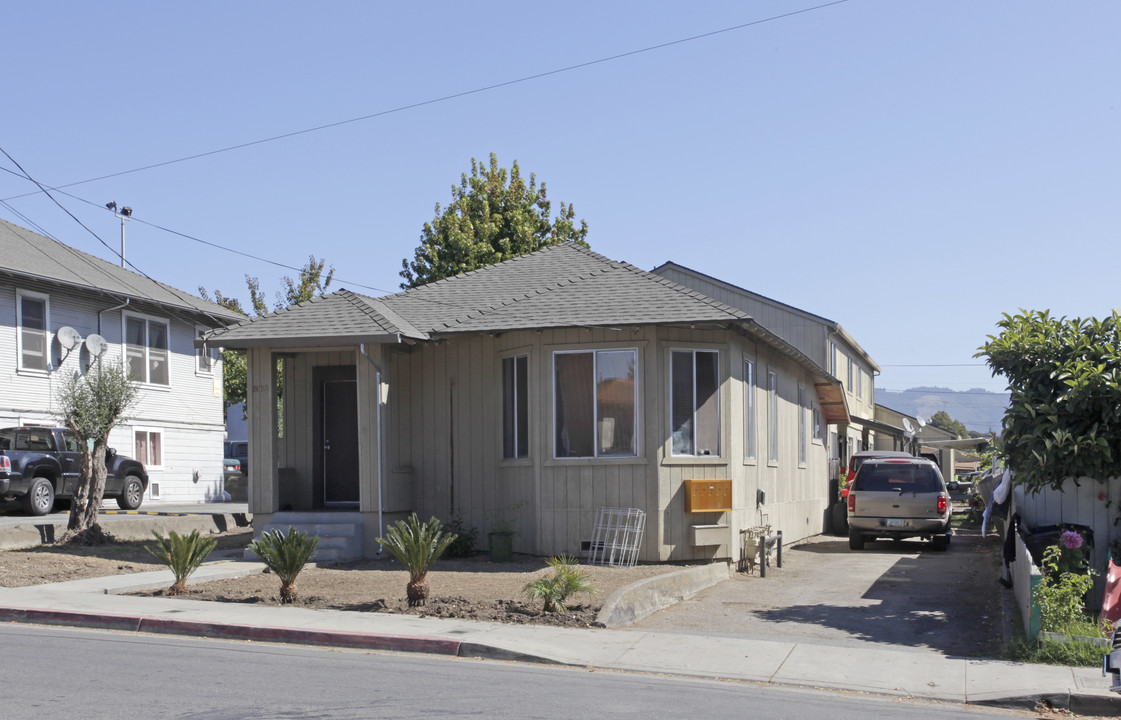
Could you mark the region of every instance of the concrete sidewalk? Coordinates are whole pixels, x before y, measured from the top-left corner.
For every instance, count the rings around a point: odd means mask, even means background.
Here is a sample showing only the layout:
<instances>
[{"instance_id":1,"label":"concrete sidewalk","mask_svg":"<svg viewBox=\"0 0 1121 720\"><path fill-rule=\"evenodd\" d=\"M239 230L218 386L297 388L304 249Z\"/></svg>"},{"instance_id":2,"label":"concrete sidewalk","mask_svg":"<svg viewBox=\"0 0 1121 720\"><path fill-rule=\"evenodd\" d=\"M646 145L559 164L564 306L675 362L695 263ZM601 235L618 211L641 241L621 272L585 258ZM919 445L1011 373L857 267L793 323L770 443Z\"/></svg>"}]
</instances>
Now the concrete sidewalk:
<instances>
[{"instance_id":1,"label":"concrete sidewalk","mask_svg":"<svg viewBox=\"0 0 1121 720\"><path fill-rule=\"evenodd\" d=\"M639 630L575 629L418 617L410 615L353 612L125 596L118 593L169 586L173 579L169 570L20 588L0 588L0 620L128 631L427 653L685 675L804 687L837 689L954 702L1031 708L1041 698L1080 714L1121 715L1121 697L1110 692L1100 670L1021 664L1003 661L946 656L927 649L861 648ZM201 567L191 579L197 582L261 572L261 564L241 561L217 561Z\"/></svg>"}]
</instances>

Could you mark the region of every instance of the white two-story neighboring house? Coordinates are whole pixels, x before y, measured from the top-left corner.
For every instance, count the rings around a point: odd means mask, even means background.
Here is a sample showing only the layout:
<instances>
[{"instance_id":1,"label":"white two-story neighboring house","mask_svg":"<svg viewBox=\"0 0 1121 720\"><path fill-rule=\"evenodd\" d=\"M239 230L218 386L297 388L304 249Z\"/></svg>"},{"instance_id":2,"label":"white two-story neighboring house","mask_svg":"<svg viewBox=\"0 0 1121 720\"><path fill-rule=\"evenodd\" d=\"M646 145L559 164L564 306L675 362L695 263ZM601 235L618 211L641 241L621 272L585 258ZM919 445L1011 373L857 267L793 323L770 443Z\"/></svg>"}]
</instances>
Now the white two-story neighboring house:
<instances>
[{"instance_id":1,"label":"white two-story neighboring house","mask_svg":"<svg viewBox=\"0 0 1121 720\"><path fill-rule=\"evenodd\" d=\"M127 359L128 370L141 392L125 422L110 433L109 446L144 463L151 477L145 504L207 502L221 498L224 427L221 364L216 350L196 350L192 342L201 333L245 318L224 308L0 219L0 427L37 424L55 425L56 396L66 376L86 371L96 358L113 363Z\"/></svg>"}]
</instances>

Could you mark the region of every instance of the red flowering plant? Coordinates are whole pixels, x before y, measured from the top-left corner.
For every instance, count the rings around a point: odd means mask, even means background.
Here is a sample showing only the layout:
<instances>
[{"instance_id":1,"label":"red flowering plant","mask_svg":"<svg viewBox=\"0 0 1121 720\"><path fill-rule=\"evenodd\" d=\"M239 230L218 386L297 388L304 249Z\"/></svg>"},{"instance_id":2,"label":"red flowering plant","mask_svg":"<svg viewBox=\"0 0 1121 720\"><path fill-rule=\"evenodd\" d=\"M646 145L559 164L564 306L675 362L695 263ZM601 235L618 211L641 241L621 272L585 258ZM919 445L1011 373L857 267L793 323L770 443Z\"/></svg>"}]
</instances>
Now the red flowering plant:
<instances>
[{"instance_id":1,"label":"red flowering plant","mask_svg":"<svg viewBox=\"0 0 1121 720\"><path fill-rule=\"evenodd\" d=\"M1062 532L1058 545L1060 552L1057 562L1057 568L1059 573L1087 574L1089 569L1089 547L1081 533L1069 529Z\"/></svg>"}]
</instances>

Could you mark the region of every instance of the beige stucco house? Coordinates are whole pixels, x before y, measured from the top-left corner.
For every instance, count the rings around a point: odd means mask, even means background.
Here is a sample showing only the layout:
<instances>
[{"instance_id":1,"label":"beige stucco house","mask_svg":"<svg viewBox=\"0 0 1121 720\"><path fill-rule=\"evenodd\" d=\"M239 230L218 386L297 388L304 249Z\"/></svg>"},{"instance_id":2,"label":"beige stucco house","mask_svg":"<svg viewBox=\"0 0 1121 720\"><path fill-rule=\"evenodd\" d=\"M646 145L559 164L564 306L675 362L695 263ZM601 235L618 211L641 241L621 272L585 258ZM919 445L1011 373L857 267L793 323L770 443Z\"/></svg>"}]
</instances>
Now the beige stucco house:
<instances>
[{"instance_id":1,"label":"beige stucco house","mask_svg":"<svg viewBox=\"0 0 1121 720\"><path fill-rule=\"evenodd\" d=\"M740 529L767 524L792 541L821 532L828 501L829 475L824 433L826 422L849 422L842 385L826 368L743 311L662 277L570 244L561 245L386 297L372 298L344 290L206 335L205 345L247 351L249 371L250 507L256 527L331 523L331 534L354 534L344 555L375 555L385 526L412 513L449 520L454 514L485 532L501 520L516 526L515 551L535 554L580 553L590 541L598 507L630 508L645 513L646 525L638 556L643 561L738 559ZM687 510L687 489L721 484L688 482L725 480L729 495L712 511Z\"/></svg>"}]
</instances>

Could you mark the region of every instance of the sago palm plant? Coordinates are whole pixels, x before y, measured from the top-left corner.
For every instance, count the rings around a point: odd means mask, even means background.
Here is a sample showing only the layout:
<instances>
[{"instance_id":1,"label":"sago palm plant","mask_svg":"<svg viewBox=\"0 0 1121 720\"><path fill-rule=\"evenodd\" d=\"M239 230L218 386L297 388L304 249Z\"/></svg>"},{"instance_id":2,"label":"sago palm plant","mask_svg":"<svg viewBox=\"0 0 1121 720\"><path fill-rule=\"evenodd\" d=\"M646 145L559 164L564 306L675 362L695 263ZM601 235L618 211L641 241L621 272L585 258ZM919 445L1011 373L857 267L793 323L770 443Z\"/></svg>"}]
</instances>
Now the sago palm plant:
<instances>
[{"instance_id":1,"label":"sago palm plant","mask_svg":"<svg viewBox=\"0 0 1121 720\"><path fill-rule=\"evenodd\" d=\"M160 536L158 532L152 531L158 544L147 548L150 553L170 568L176 580L169 590L169 594L176 595L187 593L186 582L189 577L201 564L217 545L217 539L209 537L202 537L197 529L188 535L180 535L170 530L167 538Z\"/></svg>"},{"instance_id":2,"label":"sago palm plant","mask_svg":"<svg viewBox=\"0 0 1121 720\"><path fill-rule=\"evenodd\" d=\"M425 605L429 594L429 589L426 579L429 569L458 536L454 534L444 532L440 521L433 516L423 525L414 512L407 520L400 521L387 529L385 538L377 538L377 542L403 564L409 573L410 579L406 587L408 603L410 607Z\"/></svg>"},{"instance_id":3,"label":"sago palm plant","mask_svg":"<svg viewBox=\"0 0 1121 720\"><path fill-rule=\"evenodd\" d=\"M544 600L544 612L563 612L567 610L567 601L570 596L580 593L595 594L595 589L588 580L585 573L577 569L578 562L575 558L565 555L547 559L547 563L553 570L553 574L536 579L525 586L524 591L529 598Z\"/></svg>"},{"instance_id":4,"label":"sago palm plant","mask_svg":"<svg viewBox=\"0 0 1121 720\"><path fill-rule=\"evenodd\" d=\"M296 579L318 547L319 537L302 532L289 527L288 532L284 533L278 529L264 532L247 547L262 560L281 582L280 597L282 604L291 604L297 597Z\"/></svg>"}]
</instances>

